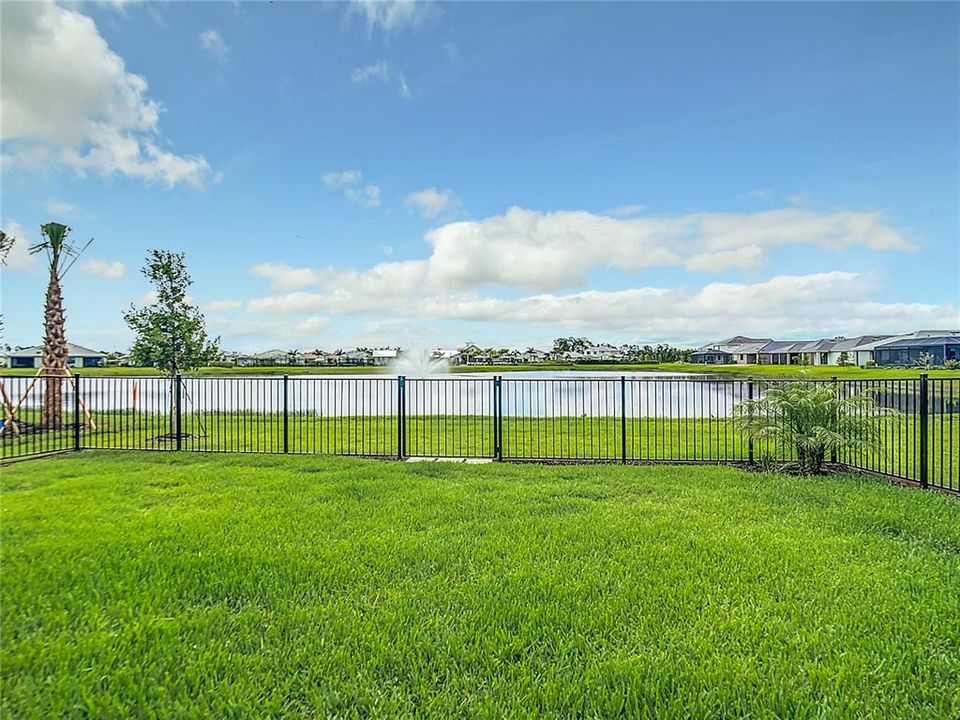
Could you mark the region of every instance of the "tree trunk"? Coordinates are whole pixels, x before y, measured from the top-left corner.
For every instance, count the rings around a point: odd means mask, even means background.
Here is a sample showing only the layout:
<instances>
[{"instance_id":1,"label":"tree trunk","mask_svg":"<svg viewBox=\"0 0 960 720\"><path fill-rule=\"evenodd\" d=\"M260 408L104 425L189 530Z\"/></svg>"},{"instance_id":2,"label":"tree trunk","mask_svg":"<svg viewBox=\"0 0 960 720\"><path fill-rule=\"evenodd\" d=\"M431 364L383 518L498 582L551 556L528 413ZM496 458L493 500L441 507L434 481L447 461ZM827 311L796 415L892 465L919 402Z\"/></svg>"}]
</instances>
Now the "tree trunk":
<instances>
[{"instance_id":1,"label":"tree trunk","mask_svg":"<svg viewBox=\"0 0 960 720\"><path fill-rule=\"evenodd\" d=\"M176 376L171 376L170 384L169 403L169 437L173 439L177 438L180 434L180 426L177 411L177 394L179 390L177 386L177 380Z\"/></svg>"},{"instance_id":2,"label":"tree trunk","mask_svg":"<svg viewBox=\"0 0 960 720\"><path fill-rule=\"evenodd\" d=\"M68 359L68 350L65 335L65 321L61 290L56 268L51 268L45 302L44 321L43 372L49 375L65 375ZM41 413L41 426L55 429L61 425L62 415L62 385L63 381L61 377L48 377L45 381L45 392Z\"/></svg>"}]
</instances>

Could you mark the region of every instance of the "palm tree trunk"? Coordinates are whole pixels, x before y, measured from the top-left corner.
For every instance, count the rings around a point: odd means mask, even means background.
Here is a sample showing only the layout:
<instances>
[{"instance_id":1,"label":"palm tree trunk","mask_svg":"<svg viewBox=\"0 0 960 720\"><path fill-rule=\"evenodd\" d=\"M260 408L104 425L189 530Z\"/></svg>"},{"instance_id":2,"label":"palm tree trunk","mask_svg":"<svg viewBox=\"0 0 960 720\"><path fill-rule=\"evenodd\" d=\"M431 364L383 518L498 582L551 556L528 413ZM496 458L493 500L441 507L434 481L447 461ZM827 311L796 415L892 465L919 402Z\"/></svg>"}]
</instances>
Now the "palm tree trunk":
<instances>
[{"instance_id":1,"label":"palm tree trunk","mask_svg":"<svg viewBox=\"0 0 960 720\"><path fill-rule=\"evenodd\" d=\"M44 319L44 341L43 364L44 373L50 375L65 375L68 358L68 350L65 335L65 320L61 290L56 268L51 268L45 302ZM62 377L48 377L45 381L45 392L41 413L41 425L50 428L60 427L62 415Z\"/></svg>"}]
</instances>

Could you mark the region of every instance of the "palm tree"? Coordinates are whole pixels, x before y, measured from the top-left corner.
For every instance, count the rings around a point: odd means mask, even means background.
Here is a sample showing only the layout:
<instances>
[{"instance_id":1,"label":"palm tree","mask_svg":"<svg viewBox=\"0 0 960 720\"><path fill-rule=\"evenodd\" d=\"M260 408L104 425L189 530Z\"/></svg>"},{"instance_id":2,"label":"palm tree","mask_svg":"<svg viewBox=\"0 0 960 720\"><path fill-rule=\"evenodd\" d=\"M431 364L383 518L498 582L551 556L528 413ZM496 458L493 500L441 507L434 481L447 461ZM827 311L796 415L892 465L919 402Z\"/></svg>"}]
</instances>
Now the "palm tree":
<instances>
[{"instance_id":1,"label":"palm tree","mask_svg":"<svg viewBox=\"0 0 960 720\"><path fill-rule=\"evenodd\" d=\"M769 387L759 399L744 400L733 407L733 417L737 427L752 439L777 443L783 448L794 447L797 459L796 467L804 474L819 474L830 450L871 451L878 447L887 432L883 420L899 418L900 414L877 404L870 390L848 395L831 383L800 381Z\"/></svg>"},{"instance_id":2,"label":"palm tree","mask_svg":"<svg viewBox=\"0 0 960 720\"><path fill-rule=\"evenodd\" d=\"M45 252L48 260L49 274L44 310L44 332L42 372L47 375L65 376L68 359L68 350L65 332L65 320L60 282L72 266L76 259L91 243L92 239L79 249L66 240L71 228L59 223L51 222L41 226L42 241L28 249L30 254ZM60 377L47 377L46 390L41 413L41 426L55 428L61 424L62 402L62 381ZM68 262L63 266L68 258L73 258Z\"/></svg>"}]
</instances>

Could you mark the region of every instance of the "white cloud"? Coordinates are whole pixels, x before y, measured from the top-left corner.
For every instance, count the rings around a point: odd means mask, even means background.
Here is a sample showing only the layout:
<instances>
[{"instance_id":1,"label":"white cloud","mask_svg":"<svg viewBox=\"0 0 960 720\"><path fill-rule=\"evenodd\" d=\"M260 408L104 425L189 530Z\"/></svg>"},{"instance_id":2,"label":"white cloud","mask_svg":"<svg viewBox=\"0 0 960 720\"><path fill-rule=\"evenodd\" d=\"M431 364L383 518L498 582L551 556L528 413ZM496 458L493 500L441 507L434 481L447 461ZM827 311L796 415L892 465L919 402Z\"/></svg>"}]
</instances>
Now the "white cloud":
<instances>
[{"instance_id":1,"label":"white cloud","mask_svg":"<svg viewBox=\"0 0 960 720\"><path fill-rule=\"evenodd\" d=\"M323 281L325 274L319 271L308 268L297 268L281 263L261 263L248 269L252 274L269 279L273 288L283 290L292 290L318 284Z\"/></svg>"},{"instance_id":2,"label":"white cloud","mask_svg":"<svg viewBox=\"0 0 960 720\"><path fill-rule=\"evenodd\" d=\"M119 279L123 277L126 271L126 265L120 261L111 262L95 259L90 259L80 266L81 270L89 274L106 279Z\"/></svg>"},{"instance_id":3,"label":"white cloud","mask_svg":"<svg viewBox=\"0 0 960 720\"><path fill-rule=\"evenodd\" d=\"M606 210L604 214L616 218L626 218L638 215L646 209L646 206L637 204L630 204Z\"/></svg>"},{"instance_id":4,"label":"white cloud","mask_svg":"<svg viewBox=\"0 0 960 720\"><path fill-rule=\"evenodd\" d=\"M839 250L859 244L874 250L907 250L911 247L876 214L844 212L818 214L801 208L740 215L710 213L620 220L583 212L541 213L515 208L502 215L479 221L453 222L431 230L425 236L433 252L427 259L379 264L366 271L323 271L266 263L250 270L271 279L275 288L288 289L325 284L337 279L357 286L386 282L427 291L452 292L494 286L517 290L554 291L585 286L593 269L607 267L632 272L655 266L683 267L688 270L721 272L733 268L757 269L770 250L788 244L807 244L827 250Z\"/></svg>"},{"instance_id":5,"label":"white cloud","mask_svg":"<svg viewBox=\"0 0 960 720\"><path fill-rule=\"evenodd\" d=\"M683 266L687 271L696 272L725 272L734 268L747 269L756 269L762 266L764 259L763 249L759 245L754 244L735 249L699 253L691 255L685 260Z\"/></svg>"},{"instance_id":6,"label":"white cloud","mask_svg":"<svg viewBox=\"0 0 960 720\"><path fill-rule=\"evenodd\" d=\"M152 305L158 302L159 298L158 292L154 290L150 290L132 301L134 305Z\"/></svg>"},{"instance_id":7,"label":"white cloud","mask_svg":"<svg viewBox=\"0 0 960 720\"><path fill-rule=\"evenodd\" d=\"M6 258L4 269L12 271L26 271L37 265L38 259L37 255L29 253L29 247L36 242L32 235L22 226L16 222L10 221L1 228L7 235L15 238L14 242Z\"/></svg>"},{"instance_id":8,"label":"white cloud","mask_svg":"<svg viewBox=\"0 0 960 720\"><path fill-rule=\"evenodd\" d=\"M756 268L771 250L784 245L803 244L834 251L860 245L875 250L911 250L899 232L885 223L881 214L846 211L819 213L797 207L753 213L694 213L676 216L647 216L622 220L584 212L543 213L513 207L507 213L480 221L454 222L431 230L425 235L433 254L425 261L427 281L438 287L461 289L487 285L536 290L553 290L585 286L593 269L607 267L632 272L655 266L681 267L691 261L693 269L703 269L713 258L719 271L735 267Z\"/></svg>"},{"instance_id":9,"label":"white cloud","mask_svg":"<svg viewBox=\"0 0 960 720\"><path fill-rule=\"evenodd\" d=\"M900 332L919 327L956 327L960 321L956 306L921 303L884 303L871 300L871 294L879 288L872 278L855 273L838 271L801 276L780 275L760 283L712 283L692 292L683 288L644 287L614 291L586 291L568 294L542 294L511 298L482 297L474 293L457 294L426 292L410 284L391 285L387 282L357 282L357 277L332 278L321 293L299 292L250 300L247 309L282 316L322 311L342 315L375 315L395 318L520 324L570 330L649 336L700 339L737 333L816 337L834 333Z\"/></svg>"},{"instance_id":10,"label":"white cloud","mask_svg":"<svg viewBox=\"0 0 960 720\"><path fill-rule=\"evenodd\" d=\"M832 251L859 245L877 251L900 251L912 249L880 214L843 211L822 214L797 207L749 214L699 213L619 219L582 212L541 213L515 208L505 214L478 221L448 223L425 234L432 253L425 259L381 262L365 270L312 269L265 262L250 271L271 280L274 290L292 290L249 300L247 310L280 316L316 313L347 316L375 315L380 318L523 324L561 330L619 333L623 335L697 339L734 332L815 336L838 332L897 332L918 327L955 326L958 320L956 305L876 302L872 295L882 289L873 276L840 271L803 275L779 275L757 283L709 283L699 287L639 287L608 291L589 290L568 292L585 286L593 269L607 267L633 273L652 266L670 266L698 272L719 272L731 268L759 268L773 249L790 244L805 244ZM507 289L512 297L484 294L489 287Z\"/></svg>"},{"instance_id":11,"label":"white cloud","mask_svg":"<svg viewBox=\"0 0 960 720\"><path fill-rule=\"evenodd\" d=\"M413 95L407 83L404 73L400 72L398 75L398 91L402 98L408 99Z\"/></svg>"},{"instance_id":12,"label":"white cloud","mask_svg":"<svg viewBox=\"0 0 960 720\"><path fill-rule=\"evenodd\" d=\"M66 202L55 200L49 200L44 203L44 209L48 212L56 215L71 216L81 211L79 206Z\"/></svg>"},{"instance_id":13,"label":"white cloud","mask_svg":"<svg viewBox=\"0 0 960 720\"><path fill-rule=\"evenodd\" d=\"M356 204L367 208L378 207L381 203L381 191L378 185L370 184L362 185L363 175L359 170L331 171L322 176L321 180L325 187L332 189L343 189L345 197Z\"/></svg>"},{"instance_id":14,"label":"white cloud","mask_svg":"<svg viewBox=\"0 0 960 720\"><path fill-rule=\"evenodd\" d=\"M236 300L216 300L201 305L200 308L203 312L210 312L208 313L220 312L238 309L242 306L243 302Z\"/></svg>"},{"instance_id":15,"label":"white cloud","mask_svg":"<svg viewBox=\"0 0 960 720\"><path fill-rule=\"evenodd\" d=\"M346 170L342 171L335 171L329 172L322 176L321 180L325 187L330 188L338 188L358 184L362 179L362 173L357 170Z\"/></svg>"},{"instance_id":16,"label":"white cloud","mask_svg":"<svg viewBox=\"0 0 960 720\"><path fill-rule=\"evenodd\" d=\"M249 301L247 309L252 312L261 312L277 314L294 314L317 311L327 303L323 295L299 291L282 295L259 298Z\"/></svg>"},{"instance_id":17,"label":"white cloud","mask_svg":"<svg viewBox=\"0 0 960 720\"><path fill-rule=\"evenodd\" d=\"M381 203L381 189L376 185L368 184L361 188L347 187L344 191L346 197L353 202L363 207L369 208L378 207Z\"/></svg>"},{"instance_id":18,"label":"white cloud","mask_svg":"<svg viewBox=\"0 0 960 720\"><path fill-rule=\"evenodd\" d=\"M315 315L293 323L277 323L274 319L262 320L246 318L230 318L221 316L208 319L208 324L210 331L227 339L255 338L259 340L276 341L297 341L297 347L306 347L316 344L316 337L324 332L330 325L329 319Z\"/></svg>"},{"instance_id":19,"label":"white cloud","mask_svg":"<svg viewBox=\"0 0 960 720\"><path fill-rule=\"evenodd\" d=\"M460 206L460 199L449 189L438 191L434 186L408 195L404 202L405 206L416 211L425 218L431 219L442 215L455 213Z\"/></svg>"},{"instance_id":20,"label":"white cloud","mask_svg":"<svg viewBox=\"0 0 960 720\"><path fill-rule=\"evenodd\" d=\"M0 102L3 106L2 138L7 149L3 159L4 166L43 169L55 164L71 168L82 176L91 171L107 176L119 174L172 187L180 182L200 188L212 172L203 156L178 155L162 148L159 121L163 106L149 95L145 78L127 71L123 59L110 49L92 19L75 10L48 2L3 4Z\"/></svg>"},{"instance_id":21,"label":"white cloud","mask_svg":"<svg viewBox=\"0 0 960 720\"><path fill-rule=\"evenodd\" d=\"M387 85L395 80L398 93L405 99L411 98L411 92L403 72L398 70L385 61L380 61L369 65L355 68L351 74L351 81L356 84L366 84L374 82Z\"/></svg>"},{"instance_id":22,"label":"white cloud","mask_svg":"<svg viewBox=\"0 0 960 720\"><path fill-rule=\"evenodd\" d=\"M689 271L722 272L733 268L756 269L762 265L771 249L790 244L807 244L827 250L841 250L858 244L874 250L910 250L898 232L885 224L880 214L851 212L819 213L797 208L748 214L697 213L679 216L652 216L622 220L580 212L539 213L514 207L504 215L478 221L452 222L429 231L425 237L433 252L427 259L382 263L362 272L319 270L267 263L251 268L252 273L268 277L276 289L299 289L310 285L341 286L350 291L373 292L377 284L387 284L401 291L452 293L492 286L516 290L553 291L585 287L593 270L606 267L633 273L654 266L681 267Z\"/></svg>"},{"instance_id":23,"label":"white cloud","mask_svg":"<svg viewBox=\"0 0 960 720\"><path fill-rule=\"evenodd\" d=\"M213 29L209 29L198 35L198 41L202 50L218 62L222 64L226 63L229 56L229 49L218 30Z\"/></svg>"},{"instance_id":24,"label":"white cloud","mask_svg":"<svg viewBox=\"0 0 960 720\"><path fill-rule=\"evenodd\" d=\"M358 84L363 84L372 81L386 82L390 79L391 72L389 64L384 61L379 62L363 67L359 67L354 69L351 76L352 82Z\"/></svg>"},{"instance_id":25,"label":"white cloud","mask_svg":"<svg viewBox=\"0 0 960 720\"><path fill-rule=\"evenodd\" d=\"M435 9L431 3L412 0L352 0L348 14L362 16L366 24L368 33L372 34L376 30L381 30L386 38L395 32L417 29L425 24L434 15Z\"/></svg>"}]
</instances>

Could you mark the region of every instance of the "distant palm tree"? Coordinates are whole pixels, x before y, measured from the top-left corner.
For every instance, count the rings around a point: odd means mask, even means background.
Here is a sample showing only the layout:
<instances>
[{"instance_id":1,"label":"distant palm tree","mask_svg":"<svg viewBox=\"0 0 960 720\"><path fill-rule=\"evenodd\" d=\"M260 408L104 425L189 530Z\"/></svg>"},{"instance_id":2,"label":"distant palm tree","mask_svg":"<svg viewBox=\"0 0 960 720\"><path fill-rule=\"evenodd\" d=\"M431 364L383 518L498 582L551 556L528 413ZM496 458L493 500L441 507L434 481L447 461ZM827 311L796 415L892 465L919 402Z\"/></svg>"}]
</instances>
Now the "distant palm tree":
<instances>
[{"instance_id":1,"label":"distant palm tree","mask_svg":"<svg viewBox=\"0 0 960 720\"><path fill-rule=\"evenodd\" d=\"M89 245L92 239L79 249L66 240L71 228L59 223L51 222L41 226L42 241L28 248L30 254L46 252L49 272L44 312L43 372L49 375L66 375L66 368L69 356L65 332L65 320L60 282L72 266L76 259ZM41 425L45 427L57 427L61 424L62 402L62 380L58 377L49 377L46 381L46 390L41 412Z\"/></svg>"}]
</instances>

